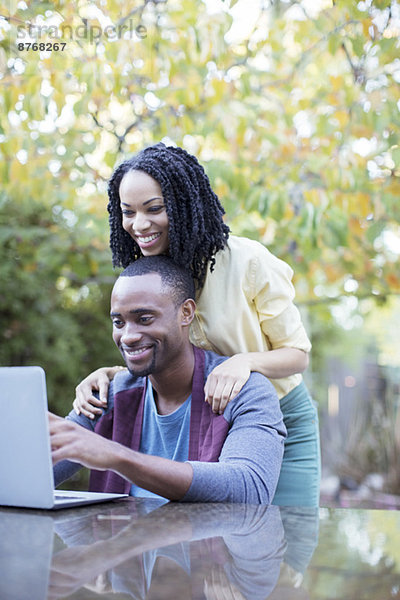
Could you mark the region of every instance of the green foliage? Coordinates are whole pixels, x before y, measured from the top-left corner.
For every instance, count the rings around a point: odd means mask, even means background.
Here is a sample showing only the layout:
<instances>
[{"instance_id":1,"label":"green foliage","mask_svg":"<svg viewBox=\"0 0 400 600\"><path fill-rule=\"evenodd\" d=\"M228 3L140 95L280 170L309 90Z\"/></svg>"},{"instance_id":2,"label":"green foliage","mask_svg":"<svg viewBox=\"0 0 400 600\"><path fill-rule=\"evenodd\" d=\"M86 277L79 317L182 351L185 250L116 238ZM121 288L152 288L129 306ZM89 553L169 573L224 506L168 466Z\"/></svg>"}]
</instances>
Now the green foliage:
<instances>
[{"instance_id":1,"label":"green foliage","mask_svg":"<svg viewBox=\"0 0 400 600\"><path fill-rule=\"evenodd\" d=\"M74 385L90 370L102 364L118 360L118 354L112 343L107 317L109 310L108 300L113 279L109 254L104 248L91 248L90 235L84 218L71 228L60 213L54 210L57 206L45 205L37 200L16 203L3 196L0 200L0 277L2 284L0 299L1 328L0 365L23 365L38 364L44 367L48 374L49 386L49 404L52 409L62 413L71 404ZM95 277L99 272L103 273L99 278Z\"/></svg>"}]
</instances>

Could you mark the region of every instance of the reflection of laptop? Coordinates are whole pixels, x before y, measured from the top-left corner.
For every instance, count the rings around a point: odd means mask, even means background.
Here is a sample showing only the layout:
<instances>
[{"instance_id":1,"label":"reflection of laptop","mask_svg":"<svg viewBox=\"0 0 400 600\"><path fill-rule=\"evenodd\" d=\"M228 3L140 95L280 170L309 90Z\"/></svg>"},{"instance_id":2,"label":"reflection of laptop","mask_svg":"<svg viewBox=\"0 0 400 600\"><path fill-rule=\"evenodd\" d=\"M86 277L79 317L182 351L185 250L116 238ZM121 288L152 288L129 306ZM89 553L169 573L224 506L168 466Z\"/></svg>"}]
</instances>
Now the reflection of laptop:
<instances>
[{"instance_id":1,"label":"reflection of laptop","mask_svg":"<svg viewBox=\"0 0 400 600\"><path fill-rule=\"evenodd\" d=\"M0 505L48 509L54 509L105 501L127 496L124 494L113 494L107 493L54 491L54 484L47 413L47 402L45 374L41 367L0 367Z\"/></svg>"},{"instance_id":2,"label":"reflection of laptop","mask_svg":"<svg viewBox=\"0 0 400 600\"><path fill-rule=\"evenodd\" d=\"M53 525L53 519L45 513L33 515L28 511L16 514L5 510L0 512L0 598L10 600L20 600L25 599L42 600L48 597L48 587L54 536Z\"/></svg>"}]
</instances>

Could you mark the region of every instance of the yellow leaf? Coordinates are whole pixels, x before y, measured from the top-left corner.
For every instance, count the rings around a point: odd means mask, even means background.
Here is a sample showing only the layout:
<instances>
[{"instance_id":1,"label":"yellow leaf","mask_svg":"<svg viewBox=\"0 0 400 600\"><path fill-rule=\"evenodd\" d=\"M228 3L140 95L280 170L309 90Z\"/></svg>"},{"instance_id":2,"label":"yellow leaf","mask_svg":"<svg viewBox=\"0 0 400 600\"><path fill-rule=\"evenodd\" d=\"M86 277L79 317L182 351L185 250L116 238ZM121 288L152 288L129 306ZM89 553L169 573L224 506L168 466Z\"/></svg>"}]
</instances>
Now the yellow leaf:
<instances>
[{"instance_id":1,"label":"yellow leaf","mask_svg":"<svg viewBox=\"0 0 400 600\"><path fill-rule=\"evenodd\" d=\"M8 17L13 16L17 13L19 0L7 0L4 7L4 5L1 6L1 10L2 16Z\"/></svg>"},{"instance_id":2,"label":"yellow leaf","mask_svg":"<svg viewBox=\"0 0 400 600\"><path fill-rule=\"evenodd\" d=\"M392 290L400 288L400 282L399 277L392 273L389 273L386 278L386 280Z\"/></svg>"},{"instance_id":3,"label":"yellow leaf","mask_svg":"<svg viewBox=\"0 0 400 600\"><path fill-rule=\"evenodd\" d=\"M363 19L362 23L363 33L366 39L370 38L371 37L369 29L370 29L372 23L371 22L370 18L366 19Z\"/></svg>"},{"instance_id":4,"label":"yellow leaf","mask_svg":"<svg viewBox=\"0 0 400 600\"><path fill-rule=\"evenodd\" d=\"M339 274L339 270L336 266L327 264L329 265L324 265L324 272L326 276L328 282L336 282L338 279Z\"/></svg>"},{"instance_id":5,"label":"yellow leaf","mask_svg":"<svg viewBox=\"0 0 400 600\"><path fill-rule=\"evenodd\" d=\"M366 218L371 211L371 200L369 195L361 192L349 194L348 201L348 209L350 213L362 218Z\"/></svg>"},{"instance_id":6,"label":"yellow leaf","mask_svg":"<svg viewBox=\"0 0 400 600\"><path fill-rule=\"evenodd\" d=\"M339 122L340 126L344 127L348 123L349 119L349 115L347 111L342 110L338 110L334 115L335 117Z\"/></svg>"},{"instance_id":7,"label":"yellow leaf","mask_svg":"<svg viewBox=\"0 0 400 600\"><path fill-rule=\"evenodd\" d=\"M24 175L23 173L24 169L24 168L21 164L17 159L14 159L11 164L11 166L9 172L10 181L13 182L17 182L22 180Z\"/></svg>"},{"instance_id":8,"label":"yellow leaf","mask_svg":"<svg viewBox=\"0 0 400 600\"><path fill-rule=\"evenodd\" d=\"M350 239L351 240L352 240L352 236L357 236L361 237L365 235L365 232L360 220L352 216L349 220L349 230L351 234Z\"/></svg>"},{"instance_id":9,"label":"yellow leaf","mask_svg":"<svg viewBox=\"0 0 400 600\"><path fill-rule=\"evenodd\" d=\"M92 273L96 275L98 273L99 267L98 262L92 259L91 258L89 262L90 264L90 268Z\"/></svg>"},{"instance_id":10,"label":"yellow leaf","mask_svg":"<svg viewBox=\"0 0 400 600\"><path fill-rule=\"evenodd\" d=\"M56 103L58 110L59 114L60 113L65 103L65 95L61 92L59 90L55 90L53 93L52 98Z\"/></svg>"},{"instance_id":11,"label":"yellow leaf","mask_svg":"<svg viewBox=\"0 0 400 600\"><path fill-rule=\"evenodd\" d=\"M314 206L318 206L321 204L320 199L320 191L317 189L313 189L309 190L304 191L304 197L306 201L314 205Z\"/></svg>"},{"instance_id":12,"label":"yellow leaf","mask_svg":"<svg viewBox=\"0 0 400 600\"><path fill-rule=\"evenodd\" d=\"M293 206L291 204L287 203L286 202L284 214L283 218L286 220L289 220L293 218L294 214Z\"/></svg>"},{"instance_id":13,"label":"yellow leaf","mask_svg":"<svg viewBox=\"0 0 400 600\"><path fill-rule=\"evenodd\" d=\"M331 88L335 91L340 91L343 87L343 78L338 76L331 76L330 79Z\"/></svg>"}]
</instances>

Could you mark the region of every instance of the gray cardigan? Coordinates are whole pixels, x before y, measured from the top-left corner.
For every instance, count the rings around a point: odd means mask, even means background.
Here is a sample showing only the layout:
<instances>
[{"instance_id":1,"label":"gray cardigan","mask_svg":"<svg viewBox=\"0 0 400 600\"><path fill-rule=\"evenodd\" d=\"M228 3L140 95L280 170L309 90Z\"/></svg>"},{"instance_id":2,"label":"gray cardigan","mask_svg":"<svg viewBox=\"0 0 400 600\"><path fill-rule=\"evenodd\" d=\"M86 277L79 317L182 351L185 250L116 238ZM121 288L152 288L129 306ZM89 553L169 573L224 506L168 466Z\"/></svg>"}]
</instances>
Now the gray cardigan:
<instances>
[{"instance_id":1,"label":"gray cardigan","mask_svg":"<svg viewBox=\"0 0 400 600\"><path fill-rule=\"evenodd\" d=\"M222 415L215 415L204 399L203 387L208 375L216 365L227 359L210 352L195 348L195 364L193 380L188 462L193 466L193 478L190 488L182 500L193 502L236 502L258 504L268 504L272 501L278 480L283 454L286 432L276 392L269 380L258 373L252 373L240 392L227 406ZM85 427L135 450L139 450L146 383L146 378L135 378L125 372L117 374L109 389L107 408L99 418L92 420L72 412L66 417ZM131 483L112 471L91 471L90 487L91 491L100 491L129 493ZM76 464L64 461L55 466L56 485L76 471Z\"/></svg>"}]
</instances>

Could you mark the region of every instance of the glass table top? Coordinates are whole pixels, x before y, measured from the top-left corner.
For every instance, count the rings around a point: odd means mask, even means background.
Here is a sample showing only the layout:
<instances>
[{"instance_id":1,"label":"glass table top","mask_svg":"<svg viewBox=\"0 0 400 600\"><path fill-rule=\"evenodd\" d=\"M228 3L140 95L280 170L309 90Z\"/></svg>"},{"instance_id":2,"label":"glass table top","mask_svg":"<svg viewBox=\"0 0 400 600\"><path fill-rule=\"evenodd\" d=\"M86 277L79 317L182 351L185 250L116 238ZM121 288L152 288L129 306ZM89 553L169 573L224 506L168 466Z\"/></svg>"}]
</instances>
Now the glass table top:
<instances>
[{"instance_id":1,"label":"glass table top","mask_svg":"<svg viewBox=\"0 0 400 600\"><path fill-rule=\"evenodd\" d=\"M322 508L313 509L224 504L196 504L162 503L155 500L130 498L111 503L52 512L5 508L0 508L0 598L6 600L38 600L57 598L86 599L101 598L149 600L290 600L330 600L334 599L385 600L400 598L400 512L379 510Z\"/></svg>"}]
</instances>

